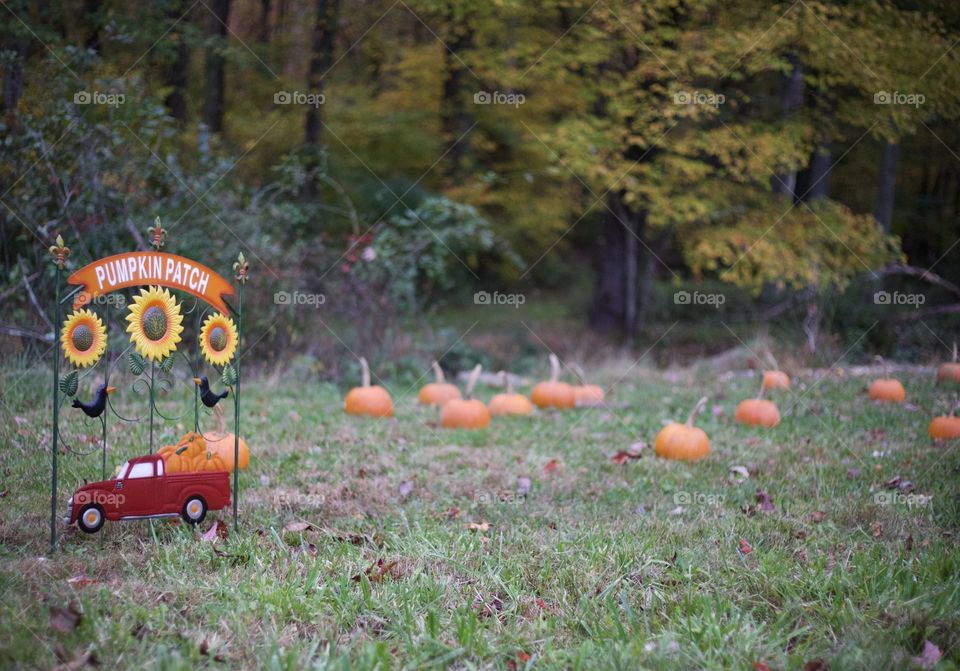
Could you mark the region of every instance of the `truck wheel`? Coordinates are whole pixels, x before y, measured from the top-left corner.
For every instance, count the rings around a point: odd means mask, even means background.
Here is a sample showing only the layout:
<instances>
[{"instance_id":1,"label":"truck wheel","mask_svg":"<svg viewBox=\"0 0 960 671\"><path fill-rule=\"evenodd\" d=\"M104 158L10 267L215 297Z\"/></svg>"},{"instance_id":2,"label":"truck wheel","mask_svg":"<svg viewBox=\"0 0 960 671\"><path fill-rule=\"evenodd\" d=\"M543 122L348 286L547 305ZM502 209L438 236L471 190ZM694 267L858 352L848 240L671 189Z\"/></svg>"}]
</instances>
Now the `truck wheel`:
<instances>
[{"instance_id":1,"label":"truck wheel","mask_svg":"<svg viewBox=\"0 0 960 671\"><path fill-rule=\"evenodd\" d=\"M82 509L77 519L78 526L84 532L90 534L98 532L102 527L105 521L103 510L99 505L91 504Z\"/></svg>"},{"instance_id":2,"label":"truck wheel","mask_svg":"<svg viewBox=\"0 0 960 671\"><path fill-rule=\"evenodd\" d=\"M184 505L181 515L184 521L189 524L196 525L204 520L207 510L207 505L204 499L199 496L190 496Z\"/></svg>"}]
</instances>

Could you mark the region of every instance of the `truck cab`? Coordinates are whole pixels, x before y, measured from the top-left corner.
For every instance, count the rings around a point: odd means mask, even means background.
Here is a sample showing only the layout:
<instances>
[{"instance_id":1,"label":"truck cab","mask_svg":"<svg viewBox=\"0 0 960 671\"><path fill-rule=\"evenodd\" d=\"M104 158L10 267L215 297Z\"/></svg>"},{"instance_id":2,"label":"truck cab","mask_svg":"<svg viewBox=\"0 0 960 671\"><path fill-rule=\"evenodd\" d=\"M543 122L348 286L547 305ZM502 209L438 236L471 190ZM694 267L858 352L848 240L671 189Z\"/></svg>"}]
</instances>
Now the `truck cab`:
<instances>
[{"instance_id":1,"label":"truck cab","mask_svg":"<svg viewBox=\"0 0 960 671\"><path fill-rule=\"evenodd\" d=\"M77 524L85 533L96 533L106 521L164 518L181 516L187 523L196 524L203 520L208 510L219 510L230 505L230 485L228 471L166 473L164 461L160 455L153 454L130 459L121 466L114 478L82 485L68 501L65 524Z\"/></svg>"}]
</instances>

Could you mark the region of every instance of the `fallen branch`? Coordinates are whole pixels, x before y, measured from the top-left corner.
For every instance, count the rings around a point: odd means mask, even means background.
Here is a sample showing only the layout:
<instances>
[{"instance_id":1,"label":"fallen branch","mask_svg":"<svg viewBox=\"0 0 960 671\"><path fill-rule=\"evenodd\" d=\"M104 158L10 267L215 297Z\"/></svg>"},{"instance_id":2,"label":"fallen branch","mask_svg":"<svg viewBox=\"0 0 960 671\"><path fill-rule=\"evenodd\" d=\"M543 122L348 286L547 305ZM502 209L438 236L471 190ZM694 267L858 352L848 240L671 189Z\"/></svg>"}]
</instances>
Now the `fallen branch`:
<instances>
[{"instance_id":1,"label":"fallen branch","mask_svg":"<svg viewBox=\"0 0 960 671\"><path fill-rule=\"evenodd\" d=\"M12 325L0 324L0 333L6 334L14 337L29 338L49 343L54 342L54 337L53 333L42 333L38 331Z\"/></svg>"},{"instance_id":2,"label":"fallen branch","mask_svg":"<svg viewBox=\"0 0 960 671\"><path fill-rule=\"evenodd\" d=\"M18 265L21 273L22 283L27 293L30 302L45 324L51 331L55 330L54 326L40 305L33 290L24 267L22 257L18 257Z\"/></svg>"},{"instance_id":3,"label":"fallen branch","mask_svg":"<svg viewBox=\"0 0 960 671\"><path fill-rule=\"evenodd\" d=\"M916 278L942 288L960 298L960 287L929 270L913 266L898 264L893 264L880 270L878 274L885 275L904 275Z\"/></svg>"}]
</instances>

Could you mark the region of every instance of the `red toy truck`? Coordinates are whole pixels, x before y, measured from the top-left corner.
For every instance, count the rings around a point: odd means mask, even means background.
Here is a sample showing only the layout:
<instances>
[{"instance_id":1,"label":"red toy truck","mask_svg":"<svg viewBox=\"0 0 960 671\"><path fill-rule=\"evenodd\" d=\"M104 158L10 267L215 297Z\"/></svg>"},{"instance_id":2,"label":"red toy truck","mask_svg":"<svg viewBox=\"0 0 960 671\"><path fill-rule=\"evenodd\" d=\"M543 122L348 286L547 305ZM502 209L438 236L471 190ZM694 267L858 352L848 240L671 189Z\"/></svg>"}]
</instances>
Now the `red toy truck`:
<instances>
[{"instance_id":1,"label":"red toy truck","mask_svg":"<svg viewBox=\"0 0 960 671\"><path fill-rule=\"evenodd\" d=\"M66 524L77 523L82 532L93 533L99 531L105 521L163 518L181 516L186 523L197 524L203 520L208 510L219 510L230 505L230 485L228 471L204 472L165 473L164 462L161 456L154 454L130 459L120 469L116 477L108 480L86 484L79 488L68 502L67 516L63 519Z\"/></svg>"}]
</instances>

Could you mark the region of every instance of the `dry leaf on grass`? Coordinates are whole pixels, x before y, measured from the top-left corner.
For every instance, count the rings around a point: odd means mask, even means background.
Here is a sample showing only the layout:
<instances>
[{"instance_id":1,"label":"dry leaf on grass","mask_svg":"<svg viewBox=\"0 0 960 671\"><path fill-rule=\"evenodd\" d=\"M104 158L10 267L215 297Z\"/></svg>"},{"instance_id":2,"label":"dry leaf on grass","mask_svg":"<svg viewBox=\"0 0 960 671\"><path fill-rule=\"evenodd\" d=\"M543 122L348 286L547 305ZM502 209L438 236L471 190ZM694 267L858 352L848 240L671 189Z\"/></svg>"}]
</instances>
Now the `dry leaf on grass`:
<instances>
[{"instance_id":1,"label":"dry leaf on grass","mask_svg":"<svg viewBox=\"0 0 960 671\"><path fill-rule=\"evenodd\" d=\"M81 574L68 579L67 583L73 586L78 588L87 586L99 582L95 579L92 579L83 574Z\"/></svg>"},{"instance_id":2,"label":"dry leaf on grass","mask_svg":"<svg viewBox=\"0 0 960 671\"><path fill-rule=\"evenodd\" d=\"M397 578L401 576L397 569L398 561L385 562L382 557L365 569L362 575L366 575L368 579L371 583L376 583L388 578ZM361 581L361 574L355 574L351 579L356 582Z\"/></svg>"},{"instance_id":3,"label":"dry leaf on grass","mask_svg":"<svg viewBox=\"0 0 960 671\"><path fill-rule=\"evenodd\" d=\"M760 510L764 512L772 512L776 511L776 507L771 496L764 490L757 489L755 495L756 501Z\"/></svg>"},{"instance_id":4,"label":"dry leaf on grass","mask_svg":"<svg viewBox=\"0 0 960 671\"><path fill-rule=\"evenodd\" d=\"M306 531L312 528L312 525L310 523L301 521L293 521L285 524L283 528L283 532L298 533Z\"/></svg>"},{"instance_id":5,"label":"dry leaf on grass","mask_svg":"<svg viewBox=\"0 0 960 671\"><path fill-rule=\"evenodd\" d=\"M552 473L563 467L562 466L562 462L555 458L548 461L545 465L543 470L547 473Z\"/></svg>"},{"instance_id":6,"label":"dry leaf on grass","mask_svg":"<svg viewBox=\"0 0 960 671\"><path fill-rule=\"evenodd\" d=\"M826 512L817 510L812 513L811 518L814 523L820 523L824 521L826 517Z\"/></svg>"},{"instance_id":7,"label":"dry leaf on grass","mask_svg":"<svg viewBox=\"0 0 960 671\"><path fill-rule=\"evenodd\" d=\"M745 539L741 538L739 541L738 549L740 553L744 555L752 553L753 549L749 542Z\"/></svg>"},{"instance_id":8,"label":"dry leaf on grass","mask_svg":"<svg viewBox=\"0 0 960 671\"><path fill-rule=\"evenodd\" d=\"M939 647L928 640L925 640L922 653L918 656L912 657L912 662L923 669L932 669L939 662L942 657L942 653Z\"/></svg>"},{"instance_id":9,"label":"dry leaf on grass","mask_svg":"<svg viewBox=\"0 0 960 671\"><path fill-rule=\"evenodd\" d=\"M214 521L210 528L206 532L202 534L201 539L204 542L215 542L219 539L226 539L228 535L228 530L226 525L218 521Z\"/></svg>"},{"instance_id":10,"label":"dry leaf on grass","mask_svg":"<svg viewBox=\"0 0 960 671\"><path fill-rule=\"evenodd\" d=\"M491 524L487 522L476 523L472 522L466 525L467 530L476 531L482 533L487 531L491 528Z\"/></svg>"},{"instance_id":11,"label":"dry leaf on grass","mask_svg":"<svg viewBox=\"0 0 960 671\"><path fill-rule=\"evenodd\" d=\"M82 613L75 604L71 603L66 609L58 606L51 606L49 624L51 628L64 633L70 633L76 629L82 619Z\"/></svg>"}]
</instances>

